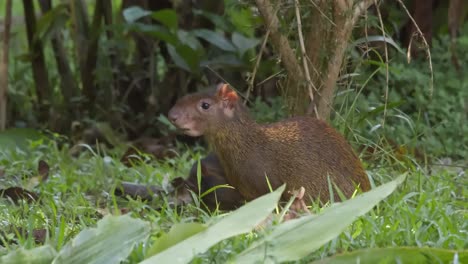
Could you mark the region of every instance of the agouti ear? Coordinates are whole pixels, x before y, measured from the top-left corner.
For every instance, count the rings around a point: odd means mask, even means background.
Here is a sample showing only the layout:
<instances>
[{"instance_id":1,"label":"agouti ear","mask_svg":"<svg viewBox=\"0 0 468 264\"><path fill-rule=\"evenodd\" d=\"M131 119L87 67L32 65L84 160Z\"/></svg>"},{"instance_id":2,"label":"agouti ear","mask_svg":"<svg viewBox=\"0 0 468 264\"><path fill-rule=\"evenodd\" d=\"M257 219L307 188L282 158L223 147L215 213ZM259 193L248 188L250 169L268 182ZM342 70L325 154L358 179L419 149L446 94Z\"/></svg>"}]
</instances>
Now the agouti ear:
<instances>
[{"instance_id":1,"label":"agouti ear","mask_svg":"<svg viewBox=\"0 0 468 264\"><path fill-rule=\"evenodd\" d=\"M216 97L220 100L222 100L228 107L233 108L237 102L239 98L237 94L234 90L230 88L228 84L222 83L220 83L217 87Z\"/></svg>"}]
</instances>

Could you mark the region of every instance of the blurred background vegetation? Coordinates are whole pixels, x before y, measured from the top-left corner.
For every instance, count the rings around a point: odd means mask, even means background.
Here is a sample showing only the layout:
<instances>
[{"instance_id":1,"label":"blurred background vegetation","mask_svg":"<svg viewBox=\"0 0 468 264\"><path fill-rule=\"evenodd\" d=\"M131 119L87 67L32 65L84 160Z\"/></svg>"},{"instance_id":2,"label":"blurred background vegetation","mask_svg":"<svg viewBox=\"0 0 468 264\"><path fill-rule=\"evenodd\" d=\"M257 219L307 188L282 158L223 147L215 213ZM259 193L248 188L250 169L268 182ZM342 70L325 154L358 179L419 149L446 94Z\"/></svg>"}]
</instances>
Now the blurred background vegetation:
<instances>
[{"instance_id":1,"label":"blurred background vegetation","mask_svg":"<svg viewBox=\"0 0 468 264\"><path fill-rule=\"evenodd\" d=\"M307 111L331 120L352 142L359 142L359 147L371 155L376 151L388 148L424 159L430 156L460 159L468 156L468 79L467 75L468 41L467 4L463 0L440 1L357 1L340 14L340 1L261 1L227 0L223 1L117 0L83 1L24 0L20 1L2 1L0 8L0 26L2 47L9 42L9 50L2 49L2 64L8 73L1 75L0 103L5 109L5 116L0 115L0 123L7 128L33 128L64 135L65 143L73 144L83 139L89 143L109 137L104 131L115 131L121 139L134 140L144 136L161 137L171 132L164 116L179 96L211 86L221 81L229 83L242 93L259 121L266 122ZM278 20L276 28L266 17L268 6ZM286 39L289 46L285 49L276 44L279 37ZM288 63L286 55L289 48L296 63ZM358 10L360 4L363 10L354 18L349 11ZM331 94L324 105L321 101L327 92ZM11 18L7 17L8 3L11 3ZM310 104L311 92L317 96ZM304 53L300 44L305 44Z\"/></svg>"}]
</instances>

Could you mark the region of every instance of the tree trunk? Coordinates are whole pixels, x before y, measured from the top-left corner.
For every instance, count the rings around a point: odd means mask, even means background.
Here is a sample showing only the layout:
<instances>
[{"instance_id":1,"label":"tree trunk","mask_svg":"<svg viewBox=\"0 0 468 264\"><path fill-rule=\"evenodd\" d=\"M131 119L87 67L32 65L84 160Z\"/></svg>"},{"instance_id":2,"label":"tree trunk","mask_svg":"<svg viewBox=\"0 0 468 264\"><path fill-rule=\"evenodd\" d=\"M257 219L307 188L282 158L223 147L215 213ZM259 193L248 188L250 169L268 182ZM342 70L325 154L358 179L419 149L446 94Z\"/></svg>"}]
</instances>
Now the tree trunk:
<instances>
[{"instance_id":1,"label":"tree trunk","mask_svg":"<svg viewBox=\"0 0 468 264\"><path fill-rule=\"evenodd\" d=\"M32 0L23 0L23 4L25 16L27 36L29 49L29 52L32 58L31 60L33 73L33 77L35 82L36 88L36 93L38 102L39 116L39 121L44 121L48 120L48 110L50 103L48 99L51 96L50 91L50 85L49 83L47 69L43 52L43 46L41 40L34 38L36 30L36 18L34 10L34 6Z\"/></svg>"},{"instance_id":2,"label":"tree trunk","mask_svg":"<svg viewBox=\"0 0 468 264\"><path fill-rule=\"evenodd\" d=\"M69 121L70 117L68 113L76 112L76 107L73 102L72 98L77 97L79 93L78 87L75 81L71 70L69 64L66 51L62 43L61 33L57 32L52 35L51 40L54 56L57 66L57 70L60 76L60 86L63 99L63 106L62 108L66 109L67 115L66 119ZM43 0L39 1L42 13L43 15L52 9L51 0Z\"/></svg>"},{"instance_id":3,"label":"tree trunk","mask_svg":"<svg viewBox=\"0 0 468 264\"><path fill-rule=\"evenodd\" d=\"M86 107L86 110L92 111L94 95L93 78L91 74L87 68L87 56L89 48L89 23L85 5L81 0L72 0L69 2L71 13L71 18L73 26L74 44L76 51L80 73L82 88L82 92L87 102L88 107Z\"/></svg>"},{"instance_id":4,"label":"tree trunk","mask_svg":"<svg viewBox=\"0 0 468 264\"><path fill-rule=\"evenodd\" d=\"M451 55L452 63L459 73L461 70L461 65L458 58L457 54L456 41L458 37L464 10L463 1L461 0L450 0L448 11L448 26L450 35L451 43L450 50L451 48Z\"/></svg>"},{"instance_id":5,"label":"tree trunk","mask_svg":"<svg viewBox=\"0 0 468 264\"><path fill-rule=\"evenodd\" d=\"M90 30L88 35L89 39L87 40L88 44L87 46L88 48L86 55L85 64L84 62L85 68L80 69L82 72L83 92L88 102L88 109L94 109L97 93L98 87L95 83L95 72L97 61L98 52L99 46L99 39L101 28L103 18L105 13L104 6L105 6L104 2L109 0L97 0L96 3ZM105 96L111 96L110 94Z\"/></svg>"},{"instance_id":6,"label":"tree trunk","mask_svg":"<svg viewBox=\"0 0 468 264\"><path fill-rule=\"evenodd\" d=\"M326 54L329 56L315 57L315 63L310 66L319 70L319 74L314 74L312 81L320 87L316 92L317 98L314 103L318 109L318 115L324 119L328 119L331 113L333 106L333 99L336 85L342 65L345 59L345 53L356 19L353 15L353 4L351 0L349 4L345 1L338 0L334 1L329 1L322 12L326 12L333 18L334 26L323 16L319 14L322 26L321 36L317 36L316 30L312 27L308 39L311 46L308 49L310 55L319 52L319 54ZM320 50L312 50L318 46ZM371 4L366 4L366 8Z\"/></svg>"},{"instance_id":7,"label":"tree trunk","mask_svg":"<svg viewBox=\"0 0 468 264\"><path fill-rule=\"evenodd\" d=\"M7 120L7 106L8 84L8 71L9 49L10 30L11 24L11 18L12 0L6 0L5 11L5 15L3 41L3 46L2 55L0 63L0 132L6 128Z\"/></svg>"},{"instance_id":8,"label":"tree trunk","mask_svg":"<svg viewBox=\"0 0 468 264\"><path fill-rule=\"evenodd\" d=\"M286 105L287 103L289 113L293 115L304 113L306 109L308 96L305 87L305 82L302 68L301 67L294 51L291 47L287 38L280 31L280 27L278 18L276 14L279 8L273 8L273 6L269 0L256 0L257 6L264 20L265 25L270 32L271 42L278 54L282 63L286 69L288 76L286 83L282 85L282 92L286 99Z\"/></svg>"},{"instance_id":9,"label":"tree trunk","mask_svg":"<svg viewBox=\"0 0 468 264\"><path fill-rule=\"evenodd\" d=\"M269 0L255 0L267 28L270 32L272 45L278 53L282 63L286 70L288 77L283 89L283 93L286 97L289 110L292 115L304 114L307 109L307 105L310 101L309 113L315 112L316 116L323 119L328 119L333 105L333 97L337 80L345 57L346 48L355 23L360 15L375 1L371 0L335 0L331 1L317 0L311 0L314 7L310 11L309 19L304 24L308 30L304 41L306 51L300 59L308 62L307 66L301 67L297 55L290 46L287 38L280 31L276 12L279 10L274 10ZM299 25L297 30L303 30ZM300 36L298 41L303 41Z\"/></svg>"}]
</instances>

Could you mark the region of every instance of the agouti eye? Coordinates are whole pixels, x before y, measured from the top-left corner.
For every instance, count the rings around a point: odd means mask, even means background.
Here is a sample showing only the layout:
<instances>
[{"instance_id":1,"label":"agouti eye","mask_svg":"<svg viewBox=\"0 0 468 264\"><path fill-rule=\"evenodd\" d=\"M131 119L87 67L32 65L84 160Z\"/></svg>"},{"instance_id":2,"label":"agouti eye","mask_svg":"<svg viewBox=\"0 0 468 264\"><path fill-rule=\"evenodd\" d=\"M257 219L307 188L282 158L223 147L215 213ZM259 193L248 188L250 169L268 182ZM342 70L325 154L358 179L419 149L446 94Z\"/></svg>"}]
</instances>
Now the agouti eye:
<instances>
[{"instance_id":1,"label":"agouti eye","mask_svg":"<svg viewBox=\"0 0 468 264\"><path fill-rule=\"evenodd\" d=\"M201 105L202 109L207 110L210 108L210 104L206 102L202 102Z\"/></svg>"}]
</instances>

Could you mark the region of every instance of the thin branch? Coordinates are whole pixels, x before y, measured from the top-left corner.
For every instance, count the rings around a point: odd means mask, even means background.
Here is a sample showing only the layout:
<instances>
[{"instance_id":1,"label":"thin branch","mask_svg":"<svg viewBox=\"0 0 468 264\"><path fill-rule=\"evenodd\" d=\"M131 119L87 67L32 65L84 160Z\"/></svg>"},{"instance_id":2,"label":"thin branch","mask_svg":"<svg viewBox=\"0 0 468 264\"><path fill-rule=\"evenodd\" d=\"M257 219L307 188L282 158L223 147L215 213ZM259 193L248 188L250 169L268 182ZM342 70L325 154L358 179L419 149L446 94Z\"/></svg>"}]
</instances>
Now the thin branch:
<instances>
[{"instance_id":1,"label":"thin branch","mask_svg":"<svg viewBox=\"0 0 468 264\"><path fill-rule=\"evenodd\" d=\"M266 34L265 34L263 42L258 54L255 65L253 70L252 75L249 81L249 86L247 90L245 98L244 105L246 105L249 99L251 91L253 91L256 74L259 67L260 62L262 57L263 52L265 49L267 41L269 38L270 30L267 30Z\"/></svg>"},{"instance_id":2,"label":"thin branch","mask_svg":"<svg viewBox=\"0 0 468 264\"><path fill-rule=\"evenodd\" d=\"M295 54L289 43L288 39L279 31L279 22L275 12L274 12L271 4L269 0L256 0L257 6L261 14L265 21L267 28L270 32L272 43L278 52L282 62L287 70L289 77L298 80L302 79L302 71L299 65Z\"/></svg>"},{"instance_id":3,"label":"thin branch","mask_svg":"<svg viewBox=\"0 0 468 264\"><path fill-rule=\"evenodd\" d=\"M353 24L356 22L360 15L364 13L372 4L374 0L362 0L361 2L357 4L354 10L353 15L353 20L352 18Z\"/></svg>"},{"instance_id":4,"label":"thin branch","mask_svg":"<svg viewBox=\"0 0 468 264\"><path fill-rule=\"evenodd\" d=\"M274 73L263 80L261 82L257 83L257 86L261 86L261 85L278 76L284 73L284 70L279 70L278 72Z\"/></svg>"},{"instance_id":5,"label":"thin branch","mask_svg":"<svg viewBox=\"0 0 468 264\"><path fill-rule=\"evenodd\" d=\"M310 0L310 1L312 4L321 15L333 26L337 26L336 25L332 20L332 19L325 14L315 2L314 0Z\"/></svg>"},{"instance_id":6,"label":"thin branch","mask_svg":"<svg viewBox=\"0 0 468 264\"><path fill-rule=\"evenodd\" d=\"M424 35L412 16L404 4L401 0L397 0L405 11L417 30L417 31L421 38L426 48L425 50L427 54L429 61L429 65L431 77L430 90L430 94L432 97L433 87L434 78L433 71L432 60L431 56L430 47Z\"/></svg>"},{"instance_id":7,"label":"thin branch","mask_svg":"<svg viewBox=\"0 0 468 264\"><path fill-rule=\"evenodd\" d=\"M310 76L310 73L308 67L306 50L305 49L304 40L302 32L302 26L300 13L299 8L299 4L298 0L295 0L295 8L296 18L298 26L298 34L301 51L305 78L306 76L308 90L310 99L313 106L313 112L317 118L320 118L315 100L314 99L314 88L316 92L318 90L317 89L314 85Z\"/></svg>"},{"instance_id":8,"label":"thin branch","mask_svg":"<svg viewBox=\"0 0 468 264\"><path fill-rule=\"evenodd\" d=\"M384 126L387 113L388 94L389 88L389 67L388 63L389 63L387 42L385 40L384 42L384 48L385 62L386 60L385 67L386 73L385 94L385 98L384 109L383 113L382 126ZM383 36L386 37L386 34L383 21L377 0L373 0L376 7L377 13Z\"/></svg>"}]
</instances>

